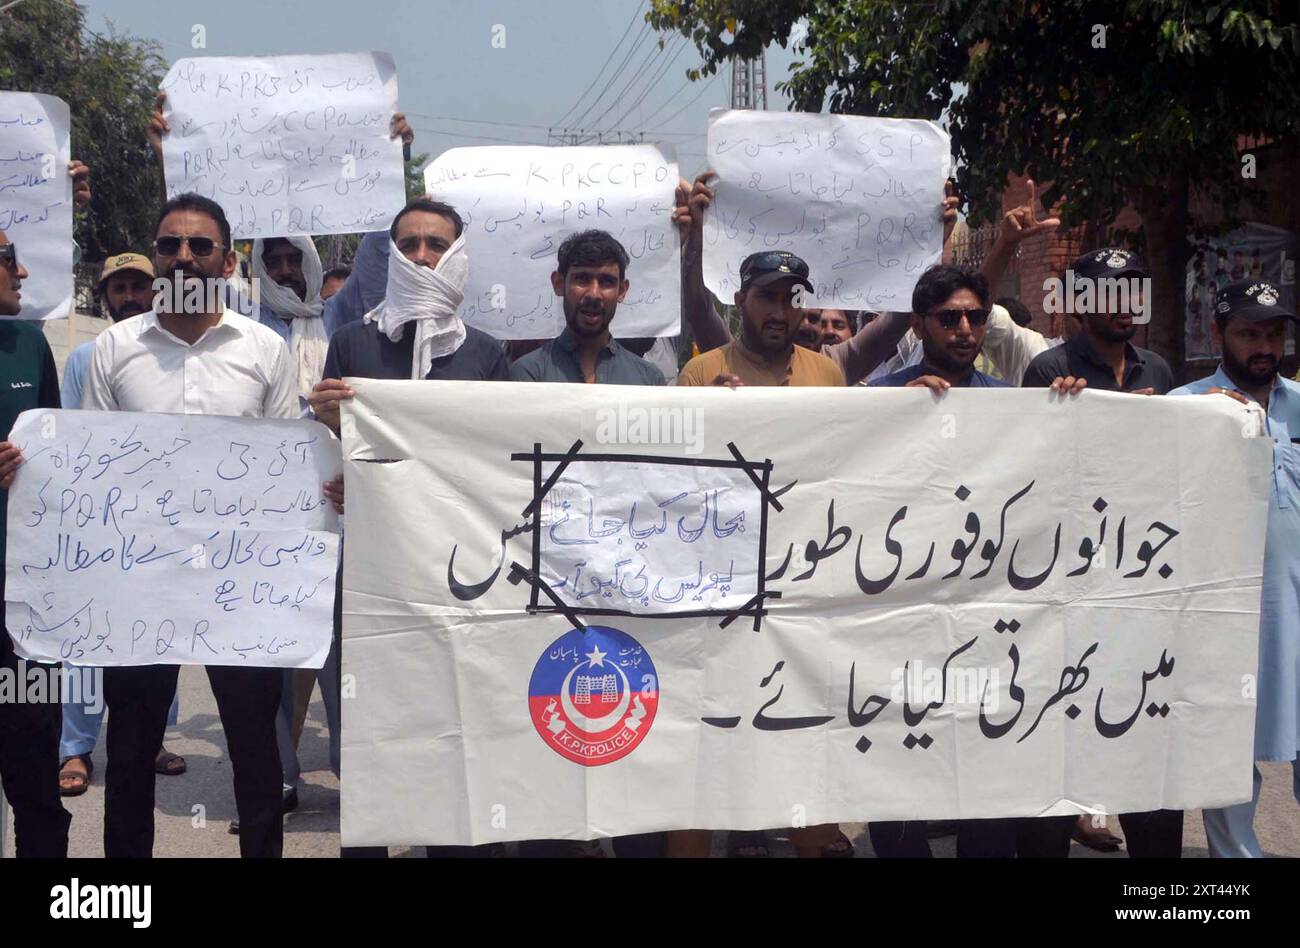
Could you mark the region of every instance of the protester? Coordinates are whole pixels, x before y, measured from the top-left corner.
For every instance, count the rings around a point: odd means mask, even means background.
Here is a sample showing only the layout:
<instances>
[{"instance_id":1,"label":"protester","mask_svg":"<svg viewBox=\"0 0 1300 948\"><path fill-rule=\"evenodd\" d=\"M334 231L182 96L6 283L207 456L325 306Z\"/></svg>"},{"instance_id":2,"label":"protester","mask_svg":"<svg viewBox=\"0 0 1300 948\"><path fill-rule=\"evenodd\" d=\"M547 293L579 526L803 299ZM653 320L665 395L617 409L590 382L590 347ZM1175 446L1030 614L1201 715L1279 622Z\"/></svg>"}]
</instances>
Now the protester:
<instances>
[{"instance_id":1,"label":"protester","mask_svg":"<svg viewBox=\"0 0 1300 948\"><path fill-rule=\"evenodd\" d=\"M484 332L464 324L458 314L468 273L462 219L452 206L423 197L412 200L395 216L388 232L387 296L359 322L345 326L332 336L324 366L324 378L314 388L309 400L315 418L339 433L341 402L354 397L354 391L342 380L347 377L399 380L508 380L509 370L503 347ZM333 691L338 694L341 673L342 561L340 557L334 608L334 642L321 676L323 696L325 676L334 679ZM499 845L479 846L429 846L425 853L431 857L479 857L500 855ZM386 858L387 847L345 847L340 854L350 858ZM326 494L344 512L344 485L341 477L324 485ZM331 726L331 756L337 769L338 745Z\"/></svg>"},{"instance_id":2,"label":"protester","mask_svg":"<svg viewBox=\"0 0 1300 948\"><path fill-rule=\"evenodd\" d=\"M559 336L517 360L511 368L511 378L516 381L562 381L610 384L663 385L665 381L662 371L615 340L609 327L630 286L626 271L629 258L621 244L605 231L589 230L567 237L557 252L557 270L551 274L552 291L563 300L566 327Z\"/></svg>"},{"instance_id":3,"label":"protester","mask_svg":"<svg viewBox=\"0 0 1300 948\"><path fill-rule=\"evenodd\" d=\"M232 307L243 315L253 316L277 333L289 347L296 366L301 404L305 408L311 389L322 378L323 364L330 337L341 327L359 319L383 297L385 289L387 239L381 230L365 235L358 249L351 277L327 298L324 292L324 274L319 254L310 235L254 239L251 257L252 298L232 302ZM145 133L161 167L163 138L170 133L170 126L162 112L167 94L159 93ZM409 147L415 136L403 113L397 111L390 120L390 135Z\"/></svg>"},{"instance_id":4,"label":"protester","mask_svg":"<svg viewBox=\"0 0 1300 948\"><path fill-rule=\"evenodd\" d=\"M1105 294L1099 291L1092 294L1098 311L1080 315L1082 330L1062 345L1043 351L1033 359L1025 370L1021 385L1025 387L1059 387L1055 384L1059 379L1066 388L1074 388L1080 379L1093 389L1150 394L1166 394L1172 387L1172 374L1165 360L1156 353L1133 346L1130 341L1135 333L1134 312L1145 304L1140 286L1129 300L1128 311L1106 312ZM1086 281L1099 288L1099 280L1113 279L1137 282L1150 278L1138 256L1120 248L1104 248L1079 256L1069 267L1080 287Z\"/></svg>"},{"instance_id":5,"label":"protester","mask_svg":"<svg viewBox=\"0 0 1300 948\"><path fill-rule=\"evenodd\" d=\"M63 807L58 794L59 745L61 722L60 695L47 695L45 701L0 700L0 787L13 809L16 853L19 857L66 858L71 816ZM27 409L60 407L58 376L53 356L40 324L14 319L22 313L22 281L31 275L20 261L16 245L0 229L0 368L10 384L0 390L0 427L6 440L0 443L0 562L6 549L8 493L23 459L20 447L7 439L18 416ZM23 660L26 671L20 666L8 628L0 637L0 670L20 687L34 670L48 677L58 672L57 666ZM66 168L72 180L74 209L84 209L91 200L90 167L75 159ZM0 575L0 594L4 588L4 578Z\"/></svg>"},{"instance_id":6,"label":"protester","mask_svg":"<svg viewBox=\"0 0 1300 948\"><path fill-rule=\"evenodd\" d=\"M223 281L236 267L228 221L217 203L190 193L165 202L157 220L154 263L165 301L202 291L204 312L184 313L167 304L114 325L97 338L83 396L83 409L230 415L257 418L298 418L296 373L289 352L275 332L225 307ZM154 758L164 732L168 705L177 685L178 666L171 664L106 667L103 681L109 712L107 746L104 846L107 858L151 856L154 836ZM278 857L282 854L281 770L274 723L282 691L280 669L208 665L207 672L228 741L240 827L240 852L243 857Z\"/></svg>"},{"instance_id":7,"label":"protester","mask_svg":"<svg viewBox=\"0 0 1300 948\"><path fill-rule=\"evenodd\" d=\"M346 283L352 272L352 268L345 266L334 266L324 272L322 286L320 294L322 300L327 301L339 291Z\"/></svg>"},{"instance_id":8,"label":"protester","mask_svg":"<svg viewBox=\"0 0 1300 948\"><path fill-rule=\"evenodd\" d=\"M94 712L85 699L63 701L59 785L61 796L76 796L86 792L93 770L92 753L96 745L103 717L103 709ZM98 287L105 308L114 323L147 311L152 307L154 271L148 257L133 253L122 253L109 256L104 262ZM70 408L80 408L85 375L95 347L92 339L73 350L66 361L60 391L62 404ZM174 776L186 773L187 765L183 757L169 752L162 745L155 760L155 771L163 775ZM178 719L178 697L174 693L167 717L167 726L174 726ZM90 672L87 667L65 663L66 669L76 669L78 674Z\"/></svg>"},{"instance_id":9,"label":"protester","mask_svg":"<svg viewBox=\"0 0 1300 948\"><path fill-rule=\"evenodd\" d=\"M62 806L58 794L60 706L56 698L42 702L0 701L0 786L13 809L16 850L19 857L66 857L71 816ZM22 461L20 449L7 438L19 414L31 408L60 408L57 372L54 359L39 323L0 318L0 365L10 384L0 388L0 426L7 440L0 443L0 519L6 515L9 488ZM21 312L21 284L29 275L4 231L0 231L0 317L15 317ZM26 681L7 628L0 638L0 668L19 683ZM58 670L56 666L23 661L28 667L46 674ZM5 548L6 526L0 521L0 554ZM0 576L0 592L5 580Z\"/></svg>"},{"instance_id":10,"label":"protester","mask_svg":"<svg viewBox=\"0 0 1300 948\"><path fill-rule=\"evenodd\" d=\"M826 347L848 342L857 331L856 320L856 314L846 310L828 308L820 310L819 329L821 346Z\"/></svg>"},{"instance_id":11,"label":"protester","mask_svg":"<svg viewBox=\"0 0 1300 948\"><path fill-rule=\"evenodd\" d=\"M1300 385L1278 374L1278 367L1285 350L1287 322L1295 324L1297 315L1281 305L1282 292L1271 283L1243 281L1225 285L1216 296L1211 334L1223 357L1214 375L1171 391L1170 395L1225 394L1263 408L1268 436L1274 441L1269 511L1263 566L1255 721L1254 760L1291 762L1293 773L1293 794L1300 804L1300 448ZM1253 824L1262 784L1261 772L1255 766L1251 801L1202 812L1210 856L1259 858L1263 855Z\"/></svg>"},{"instance_id":12,"label":"protester","mask_svg":"<svg viewBox=\"0 0 1300 948\"><path fill-rule=\"evenodd\" d=\"M704 212L712 203L714 193L708 182L716 173L706 170L696 178L688 193L683 196L686 181L679 186L679 219L689 218L690 226L683 244L683 307L692 326L696 328L696 338L701 354L726 345L730 340L730 331L713 307L712 299L704 282L702 258ZM810 307L795 337L796 344L829 357L840 369L848 385L854 385L868 378L877 367L892 355L909 327L909 313L884 313L872 320L864 320L855 334L845 341L827 345L821 337L821 311ZM949 181L946 185L941 212L944 240L948 239L956 222L958 200Z\"/></svg>"},{"instance_id":13,"label":"protester","mask_svg":"<svg viewBox=\"0 0 1300 948\"><path fill-rule=\"evenodd\" d=\"M796 295L813 290L807 262L789 252L759 252L746 257L740 266L741 283L733 298L742 318L742 338L692 358L679 374L678 385L773 386L844 385L844 374L837 364L827 357L795 345L795 339L805 319L803 311L795 305ZM833 823L791 830L790 838L801 858L853 856L852 844ZM712 831L691 829L668 833L667 855L681 857L707 857L711 850ZM741 845L750 850L756 847L756 834L746 834Z\"/></svg>"},{"instance_id":14,"label":"protester","mask_svg":"<svg viewBox=\"0 0 1300 948\"><path fill-rule=\"evenodd\" d=\"M1027 366L1021 383L1022 387L1050 387L1059 394L1077 394L1086 387L1106 391L1164 395L1172 388L1172 374L1166 362L1158 354L1135 346L1130 341L1136 331L1133 316L1147 303L1140 283L1150 278L1138 256L1121 248L1103 248L1080 256L1069 265L1077 286L1092 285L1096 311L1074 316L1081 321L1081 330L1062 345L1043 351ZM1183 811L1161 810L1123 814L1119 817L1129 857L1178 858L1181 854ZM1103 279L1131 280L1138 288L1128 297L1128 306L1119 305L1112 313L1099 283Z\"/></svg>"},{"instance_id":15,"label":"protester","mask_svg":"<svg viewBox=\"0 0 1300 948\"><path fill-rule=\"evenodd\" d=\"M630 385L666 385L661 369L614 340L610 330L618 307L631 286L627 274L629 256L623 246L605 231L589 230L568 236L557 249L556 270L551 274L552 291L561 298L566 326L560 336L516 361L510 371L514 381L562 381ZM573 856L581 858L602 856L598 841L531 840L520 843L520 854L529 857ZM660 856L665 852L666 836L663 832L617 837L611 842L616 855L622 858Z\"/></svg>"}]
</instances>

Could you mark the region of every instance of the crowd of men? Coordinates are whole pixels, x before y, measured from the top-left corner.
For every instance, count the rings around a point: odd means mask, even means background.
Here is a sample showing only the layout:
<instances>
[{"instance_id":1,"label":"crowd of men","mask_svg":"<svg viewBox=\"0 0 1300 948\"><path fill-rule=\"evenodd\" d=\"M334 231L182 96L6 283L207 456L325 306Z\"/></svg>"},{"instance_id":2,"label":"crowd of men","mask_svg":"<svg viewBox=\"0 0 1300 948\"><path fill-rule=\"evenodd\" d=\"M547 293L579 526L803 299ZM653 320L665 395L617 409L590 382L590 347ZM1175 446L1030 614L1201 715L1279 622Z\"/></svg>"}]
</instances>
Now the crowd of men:
<instances>
[{"instance_id":1,"label":"crowd of men","mask_svg":"<svg viewBox=\"0 0 1300 948\"><path fill-rule=\"evenodd\" d=\"M38 326L13 319L0 320L0 364L12 384L0 390L0 424L6 434L24 409L56 407L277 418L314 417L338 434L341 403L354 396L344 378L482 380L663 386L667 380L638 341L617 339L616 312L635 278L627 252L611 234L596 229L572 234L559 247L550 290L562 300L565 327L558 337L511 350L459 318L468 265L463 220L455 208L424 196L396 211L389 229L363 237L350 270L325 270L309 237L255 240L250 263L256 294L244 293L229 223L220 205L196 194L180 194L160 207L151 254L127 246L104 262L99 290L113 325L69 357L60 393L53 358ZM865 313L800 308L800 294L815 292L807 262L784 250L754 253L739 262L740 285L731 301L741 320L735 339L702 281L703 218L714 196L708 173L678 185L673 220L682 233L683 317L697 354L679 370L678 385L773 386L921 386L941 399L950 387L1048 386L1065 399L1088 388L1150 396L1215 394L1262 406L1276 450L1264 568L1255 758L1292 762L1300 802L1300 647L1300 467L1291 430L1300 434L1300 385L1278 374L1291 314L1276 287L1259 279L1227 283L1216 298L1214 334L1224 356L1214 375L1179 389L1161 356L1135 345L1132 308L1071 317L1065 339L1034 332L1019 302L994 303L991 290L1020 241L1057 224L1038 220L1034 201L1005 215L999 241L981 271L937 264L917 279L909 312ZM312 688L319 683L327 712L332 768L338 773L342 572L336 584L333 649L320 672L207 665L232 764L240 853L249 858L281 855L284 815L297 805L297 745ZM0 777L13 810L19 856L66 856L70 818L59 797L86 792L102 715L73 704L0 703ZM107 709L104 846L108 858L153 855L155 777L184 773L185 761L162 746L166 726L176 721L176 664L104 668ZM1102 850L1119 844L1103 827L1071 817L957 821L958 856L1067 856L1072 837ZM1119 816L1130 856L1180 856L1184 814L1163 810ZM1255 770L1255 800L1204 814L1210 849L1215 856L1261 855L1252 825L1261 779ZM616 838L612 847L619 856L707 856L714 846L711 830L695 829ZM923 822L871 822L869 836L879 857L929 856L929 838L945 830ZM1070 266L1083 279L1147 277L1143 262L1127 250L1107 247L1084 254ZM29 276L14 245L0 232L0 317L21 316L21 281ZM853 845L833 824L791 830L790 839L800 856L851 857ZM194 313L159 304L195 281L227 281L235 288ZM520 845L523 855L596 855L596 844L537 839ZM766 854L764 833L732 833L727 851L740 857ZM22 460L18 445L0 442L0 488L6 493ZM429 847L435 856L492 856L500 847ZM342 513L346 494L342 476L321 485L323 493ZM78 203L89 200L88 168L73 163ZM941 208L946 237L956 219L957 199L948 193ZM157 112L149 130L156 147L170 130ZM17 667L8 633L0 639L4 666ZM410 128L398 113L391 131L410 143ZM383 856L380 850L344 850L348 856Z\"/></svg>"}]
</instances>

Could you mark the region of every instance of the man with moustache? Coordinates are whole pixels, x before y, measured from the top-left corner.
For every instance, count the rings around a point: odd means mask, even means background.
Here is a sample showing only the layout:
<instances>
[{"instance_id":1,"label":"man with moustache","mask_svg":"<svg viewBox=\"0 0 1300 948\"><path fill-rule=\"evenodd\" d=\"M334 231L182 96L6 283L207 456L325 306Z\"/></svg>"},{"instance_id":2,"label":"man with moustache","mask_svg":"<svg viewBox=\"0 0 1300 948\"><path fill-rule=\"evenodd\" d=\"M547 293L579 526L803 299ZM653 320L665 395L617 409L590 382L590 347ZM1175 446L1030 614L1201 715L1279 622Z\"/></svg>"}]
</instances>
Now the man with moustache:
<instances>
[{"instance_id":1,"label":"man with moustache","mask_svg":"<svg viewBox=\"0 0 1300 948\"><path fill-rule=\"evenodd\" d=\"M786 251L763 251L747 256L740 267L741 285L733 297L742 319L741 338L695 357L682 369L678 385L798 385L845 385L844 373L835 362L823 355L795 345L795 339L805 321L804 310L796 305L796 294L813 293L807 262Z\"/></svg>"},{"instance_id":2,"label":"man with moustache","mask_svg":"<svg viewBox=\"0 0 1300 948\"><path fill-rule=\"evenodd\" d=\"M116 410L290 419L298 417L297 376L288 351L276 332L224 306L224 283L236 270L229 223L219 204L195 194L182 194L163 204L156 229L154 266L162 275L154 309L116 324L97 337L81 405L87 410ZM154 758L163 736L168 706L177 684L177 664L106 667L103 686L109 710L104 831L105 857L151 857L154 838ZM274 724L281 697L281 669L210 665L206 668L227 739L240 825L240 852L243 857L278 857L282 854L281 769Z\"/></svg>"},{"instance_id":3,"label":"man with moustache","mask_svg":"<svg viewBox=\"0 0 1300 948\"><path fill-rule=\"evenodd\" d=\"M103 718L103 708L94 713L86 701L63 701L59 783L62 796L77 796L87 791L92 770L91 755L96 745ZM102 302L114 324L147 311L152 308L154 272L152 264L147 257L132 252L109 255L103 264L99 285ZM62 405L71 408L80 408L85 376L95 348L92 339L73 350L66 361L60 390ZM183 774L188 767L184 759L160 746L155 761L155 772L171 776ZM174 694L166 723L174 727L178 718L178 701ZM81 674L94 673L68 663L69 668L77 668Z\"/></svg>"},{"instance_id":4,"label":"man with moustache","mask_svg":"<svg viewBox=\"0 0 1300 948\"><path fill-rule=\"evenodd\" d=\"M920 363L871 382L872 386L928 387L938 395L952 387L1009 387L1007 382L976 370L975 363L980 354L991 307L987 281L978 272L955 266L934 265L922 274L913 291L911 328L922 345L923 354Z\"/></svg>"},{"instance_id":5,"label":"man with moustache","mask_svg":"<svg viewBox=\"0 0 1300 948\"><path fill-rule=\"evenodd\" d=\"M1105 312L1106 294L1101 291L1103 279L1144 281L1150 277L1140 259L1130 251L1117 248L1104 248L1082 255L1070 264L1076 287L1092 283L1095 308L1104 310L1080 314L1081 328L1071 339L1036 356L1024 371L1021 387L1049 387L1060 395L1076 395L1085 388L1147 395L1168 393L1173 386L1172 372L1163 358L1154 352L1134 346L1130 341L1137 329L1133 321L1134 311L1141 311L1144 303L1141 288L1129 294L1127 311ZM1181 856L1183 811L1159 810L1119 815L1127 852L1133 858L1177 858Z\"/></svg>"},{"instance_id":6,"label":"man with moustache","mask_svg":"<svg viewBox=\"0 0 1300 948\"><path fill-rule=\"evenodd\" d=\"M605 231L589 230L568 236L557 251L557 270L551 274L552 290L562 298L566 327L559 336L517 360L511 368L511 378L516 381L580 382L604 384L661 385L666 383L662 371L615 340L609 328L616 311L631 286L626 273L629 257L621 244Z\"/></svg>"},{"instance_id":7,"label":"man with moustache","mask_svg":"<svg viewBox=\"0 0 1300 948\"><path fill-rule=\"evenodd\" d=\"M1079 315L1082 330L1062 345L1042 351L1028 365L1021 381L1022 387L1051 387L1056 389L1080 390L1085 386L1100 390L1147 394L1166 394L1172 387L1173 378L1168 364L1157 353L1131 345L1136 329L1132 313L1143 305L1139 290L1129 296L1129 312L1093 312ZM1129 251L1117 248L1104 248L1080 256L1070 266L1078 286L1089 280L1095 288L1106 278L1134 282L1150 279L1139 257ZM1104 305L1106 295L1099 290L1092 295L1099 309Z\"/></svg>"},{"instance_id":8,"label":"man with moustache","mask_svg":"<svg viewBox=\"0 0 1300 948\"><path fill-rule=\"evenodd\" d=\"M1281 291L1265 281L1241 281L1223 286L1215 300L1212 334L1223 355L1215 374L1172 391L1170 395L1226 394L1246 404L1254 402L1264 410L1268 434L1274 442L1269 511L1263 566L1255 727L1254 758L1258 761L1290 761L1293 771L1293 794L1300 803L1300 384L1279 375L1278 368L1285 351L1287 323L1296 324L1296 315L1281 304ZM1251 801L1202 813L1211 857L1262 857L1262 850L1252 826L1263 780L1257 767L1253 771L1253 795Z\"/></svg>"}]
</instances>

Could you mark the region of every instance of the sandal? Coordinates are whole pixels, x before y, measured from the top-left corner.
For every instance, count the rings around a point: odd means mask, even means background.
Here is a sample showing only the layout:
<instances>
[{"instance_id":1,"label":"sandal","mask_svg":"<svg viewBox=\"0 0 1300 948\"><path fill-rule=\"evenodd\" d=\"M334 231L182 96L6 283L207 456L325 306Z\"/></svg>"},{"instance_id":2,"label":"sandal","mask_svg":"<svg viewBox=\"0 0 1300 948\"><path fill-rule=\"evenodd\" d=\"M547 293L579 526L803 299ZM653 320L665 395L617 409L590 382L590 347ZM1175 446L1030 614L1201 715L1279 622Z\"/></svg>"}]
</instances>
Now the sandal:
<instances>
[{"instance_id":1,"label":"sandal","mask_svg":"<svg viewBox=\"0 0 1300 948\"><path fill-rule=\"evenodd\" d=\"M184 758L168 751L163 746L155 760L155 772L162 775L175 776L183 774L187 771L187 764Z\"/></svg>"},{"instance_id":2,"label":"sandal","mask_svg":"<svg viewBox=\"0 0 1300 948\"><path fill-rule=\"evenodd\" d=\"M1100 852L1116 852L1123 841L1118 837L1110 833L1104 826L1100 827L1092 827L1090 818L1086 816L1077 821L1072 832L1072 839L1087 847Z\"/></svg>"},{"instance_id":3,"label":"sandal","mask_svg":"<svg viewBox=\"0 0 1300 948\"><path fill-rule=\"evenodd\" d=\"M822 858L851 858L855 857L855 851L851 840L840 831L836 840L824 847L821 854Z\"/></svg>"},{"instance_id":4,"label":"sandal","mask_svg":"<svg viewBox=\"0 0 1300 948\"><path fill-rule=\"evenodd\" d=\"M90 753L68 757L60 761L60 769L58 777L60 795L67 797L82 795L87 791L93 770L93 763ZM84 774L73 770L66 770L67 766L74 761L78 761L82 763L85 769Z\"/></svg>"},{"instance_id":5,"label":"sandal","mask_svg":"<svg viewBox=\"0 0 1300 948\"><path fill-rule=\"evenodd\" d=\"M729 858L769 858L769 851L765 833L761 831L730 831L728 835L727 848Z\"/></svg>"}]
</instances>

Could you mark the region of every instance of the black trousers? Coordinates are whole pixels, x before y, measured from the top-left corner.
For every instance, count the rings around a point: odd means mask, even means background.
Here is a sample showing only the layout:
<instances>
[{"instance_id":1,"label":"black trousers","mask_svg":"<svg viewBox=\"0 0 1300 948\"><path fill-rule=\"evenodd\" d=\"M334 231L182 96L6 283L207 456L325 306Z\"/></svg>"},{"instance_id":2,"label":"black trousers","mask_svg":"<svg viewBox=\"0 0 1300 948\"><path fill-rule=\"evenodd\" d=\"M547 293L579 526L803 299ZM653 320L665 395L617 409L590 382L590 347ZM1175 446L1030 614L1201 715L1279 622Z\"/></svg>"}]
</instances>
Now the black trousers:
<instances>
[{"instance_id":1,"label":"black trousers","mask_svg":"<svg viewBox=\"0 0 1300 948\"><path fill-rule=\"evenodd\" d=\"M168 708L177 684L179 667L172 664L105 668L104 687L108 710L104 845L106 858L151 858L154 839L155 774L154 762L164 735ZM232 767L235 796L240 828L240 855L245 858L279 858L283 848L282 803L282 774L275 727L283 680L282 669L207 665L208 678L218 705Z\"/></svg>"},{"instance_id":2,"label":"black trousers","mask_svg":"<svg viewBox=\"0 0 1300 948\"><path fill-rule=\"evenodd\" d=\"M1158 810L1135 813L1120 814L1119 819L1125 838L1125 846L1130 858L1181 858L1184 811Z\"/></svg>"},{"instance_id":3,"label":"black trousers","mask_svg":"<svg viewBox=\"0 0 1300 948\"><path fill-rule=\"evenodd\" d=\"M58 749L62 718L56 677L46 677L47 685L53 684L55 689L42 704L0 700L0 782L14 814L16 855L20 857L62 858L67 856L68 834L71 816L62 806L58 785L59 758ZM0 634L0 665L18 689L26 687L25 675L21 676L8 630ZM24 670L40 669L47 675L58 667L24 661Z\"/></svg>"},{"instance_id":4,"label":"black trousers","mask_svg":"<svg viewBox=\"0 0 1300 948\"><path fill-rule=\"evenodd\" d=\"M1075 816L1058 817L1018 818L958 821L957 858L1067 858ZM868 830L877 858L930 858L931 854L926 821L888 821L870 823Z\"/></svg>"}]
</instances>

